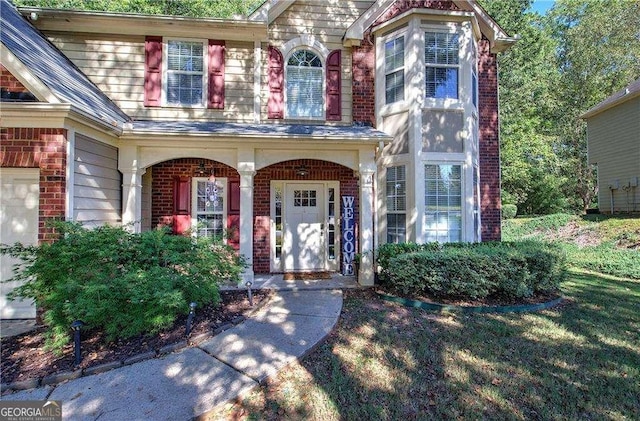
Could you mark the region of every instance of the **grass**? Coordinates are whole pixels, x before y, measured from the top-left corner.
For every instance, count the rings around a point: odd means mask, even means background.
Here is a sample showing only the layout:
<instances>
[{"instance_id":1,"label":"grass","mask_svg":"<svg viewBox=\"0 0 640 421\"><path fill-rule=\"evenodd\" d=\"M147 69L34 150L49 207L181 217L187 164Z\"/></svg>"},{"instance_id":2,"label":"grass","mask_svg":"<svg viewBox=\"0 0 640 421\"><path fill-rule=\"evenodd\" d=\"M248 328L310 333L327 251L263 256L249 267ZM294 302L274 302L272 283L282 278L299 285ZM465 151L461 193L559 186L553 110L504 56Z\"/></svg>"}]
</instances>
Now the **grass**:
<instances>
[{"instance_id":1,"label":"grass","mask_svg":"<svg viewBox=\"0 0 640 421\"><path fill-rule=\"evenodd\" d=\"M348 292L340 322L329 339L308 357L284 370L267 385L256 390L239 402L213 415L209 419L310 419L315 420L408 419L640 419L640 281L613 277L572 269L570 279L562 285L568 301L564 306L537 313L493 315L458 315L434 314L381 301L370 291Z\"/></svg>"},{"instance_id":2,"label":"grass","mask_svg":"<svg viewBox=\"0 0 640 421\"><path fill-rule=\"evenodd\" d=\"M523 239L530 239L542 241L549 241L562 245L572 265L576 267L591 270L622 277L640 279L640 217L625 216L589 215L581 216L561 214L530 218L517 218L503 222L503 240L517 241Z\"/></svg>"}]
</instances>

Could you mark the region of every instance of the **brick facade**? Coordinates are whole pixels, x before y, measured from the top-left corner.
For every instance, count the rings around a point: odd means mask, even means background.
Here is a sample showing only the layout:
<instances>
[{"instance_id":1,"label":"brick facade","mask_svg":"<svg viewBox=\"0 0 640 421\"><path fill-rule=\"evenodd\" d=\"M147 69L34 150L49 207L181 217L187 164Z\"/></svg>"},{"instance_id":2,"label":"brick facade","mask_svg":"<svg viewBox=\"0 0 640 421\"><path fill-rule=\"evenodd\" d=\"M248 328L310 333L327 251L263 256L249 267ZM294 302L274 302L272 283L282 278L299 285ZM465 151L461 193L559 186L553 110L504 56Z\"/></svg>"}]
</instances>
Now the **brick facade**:
<instances>
[{"instance_id":1,"label":"brick facade","mask_svg":"<svg viewBox=\"0 0 640 421\"><path fill-rule=\"evenodd\" d=\"M4 90L11 92L16 92L20 93L29 92L27 88L12 74L0 63L0 87Z\"/></svg>"},{"instance_id":2,"label":"brick facade","mask_svg":"<svg viewBox=\"0 0 640 421\"><path fill-rule=\"evenodd\" d=\"M394 4L390 6L386 12L379 18L376 21L372 26L375 26L385 22L411 9L418 8L425 8L441 10L460 10L451 0L397 0Z\"/></svg>"},{"instance_id":3,"label":"brick facade","mask_svg":"<svg viewBox=\"0 0 640 421\"><path fill-rule=\"evenodd\" d=\"M53 230L47 226L48 221L65 218L66 184L66 153L67 133L65 129L11 128L0 128L0 167L19 168L40 168L39 184L40 188L39 205L39 227L38 238L40 242L52 241L55 237Z\"/></svg>"},{"instance_id":4,"label":"brick facade","mask_svg":"<svg viewBox=\"0 0 640 421\"><path fill-rule=\"evenodd\" d=\"M356 217L356 226L359 213L359 195L358 178L354 176L353 170L335 163L317 160L308 160L304 159L282 162L259 170L254 178L254 254L253 258L254 272L259 273L270 273L270 229L271 203L270 180L304 181L340 181L340 196L348 195L355 196L356 200L354 206ZM297 175L296 168L302 165L306 166L309 171L308 175L304 176Z\"/></svg>"},{"instance_id":5,"label":"brick facade","mask_svg":"<svg viewBox=\"0 0 640 421\"><path fill-rule=\"evenodd\" d=\"M498 93L498 73L496 55L491 53L488 39L483 38L478 46L478 79L479 101L479 154L480 176L480 200L482 227L482 241L500 241L501 237L500 149L499 140Z\"/></svg>"},{"instance_id":6,"label":"brick facade","mask_svg":"<svg viewBox=\"0 0 640 421\"><path fill-rule=\"evenodd\" d=\"M227 178L227 193L225 197L227 201L227 240L230 245L237 249L239 245L239 215L229 211L230 187L232 183L239 183L239 174L234 168L218 162L197 158L185 158L166 161L152 166L152 207L151 211L152 217L152 226L156 227L171 226L173 222L174 206L174 182L176 178L190 178L194 176L200 164L204 163L208 176L211 168L213 168L213 174L219 178Z\"/></svg>"},{"instance_id":7,"label":"brick facade","mask_svg":"<svg viewBox=\"0 0 640 421\"><path fill-rule=\"evenodd\" d=\"M365 41L361 46L353 48L352 55L352 72L353 76L352 87L352 111L354 123L358 123L376 127L375 110L375 46L371 43Z\"/></svg>"}]
</instances>

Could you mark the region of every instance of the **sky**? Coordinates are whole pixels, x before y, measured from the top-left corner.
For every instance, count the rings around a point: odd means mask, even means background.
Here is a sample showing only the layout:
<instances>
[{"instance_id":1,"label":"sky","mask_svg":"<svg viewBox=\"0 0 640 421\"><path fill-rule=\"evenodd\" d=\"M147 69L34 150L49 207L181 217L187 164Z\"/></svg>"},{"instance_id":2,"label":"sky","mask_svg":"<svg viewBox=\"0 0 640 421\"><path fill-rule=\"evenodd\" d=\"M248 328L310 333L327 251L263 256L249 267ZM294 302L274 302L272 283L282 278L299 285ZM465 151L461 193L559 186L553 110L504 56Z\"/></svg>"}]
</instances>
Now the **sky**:
<instances>
[{"instance_id":1,"label":"sky","mask_svg":"<svg viewBox=\"0 0 640 421\"><path fill-rule=\"evenodd\" d=\"M553 5L555 0L534 0L532 7L532 10L538 12L539 14L544 15Z\"/></svg>"}]
</instances>

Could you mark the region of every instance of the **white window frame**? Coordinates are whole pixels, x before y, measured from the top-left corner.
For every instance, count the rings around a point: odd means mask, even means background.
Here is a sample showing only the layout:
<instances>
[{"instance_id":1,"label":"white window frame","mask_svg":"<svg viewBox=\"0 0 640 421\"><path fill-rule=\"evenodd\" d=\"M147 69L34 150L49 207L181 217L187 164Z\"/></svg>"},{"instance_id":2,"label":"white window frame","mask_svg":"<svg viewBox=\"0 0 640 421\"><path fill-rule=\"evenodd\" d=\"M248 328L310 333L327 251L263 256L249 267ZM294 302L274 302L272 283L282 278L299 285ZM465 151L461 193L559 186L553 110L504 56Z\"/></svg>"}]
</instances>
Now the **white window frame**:
<instances>
[{"instance_id":1,"label":"white window frame","mask_svg":"<svg viewBox=\"0 0 640 421\"><path fill-rule=\"evenodd\" d=\"M192 188L191 201L192 205L191 214L191 219L192 235L197 238L198 234L198 214L217 215L222 215L222 238L225 244L227 242L226 233L227 229L228 189L228 179L224 177L215 177L215 184L222 187L223 191L221 196L222 200L222 211L199 212L197 207L198 205L198 189L197 191L198 182L208 182L210 177L192 177Z\"/></svg>"},{"instance_id":2,"label":"white window frame","mask_svg":"<svg viewBox=\"0 0 640 421\"><path fill-rule=\"evenodd\" d=\"M163 38L162 65L162 103L165 107L188 108L206 108L208 96L208 40L204 39L198 39L165 37ZM178 42L201 43L202 45L203 56L202 85L202 95L200 104L188 104L168 103L168 74L173 71L168 70L169 56L169 42ZM196 74L199 72L194 72L191 74Z\"/></svg>"},{"instance_id":3,"label":"white window frame","mask_svg":"<svg viewBox=\"0 0 640 421\"><path fill-rule=\"evenodd\" d=\"M304 45L302 45L289 51L284 60L284 110L286 119L297 120L322 121L326 120L326 57L314 48ZM321 91L321 116L292 116L289 112L289 98L288 81L289 75L288 62L292 55L301 50L308 51L316 55L320 61L322 73L321 80L322 84Z\"/></svg>"},{"instance_id":4,"label":"white window frame","mask_svg":"<svg viewBox=\"0 0 640 421\"><path fill-rule=\"evenodd\" d=\"M384 104L387 105L404 102L406 98L407 83L406 78L407 45L405 31L400 31L386 37L382 44L382 50L384 54L384 62L383 66L384 72ZM403 55L402 66L393 67L392 69L387 69L386 50L387 43L396 42L402 38L403 48ZM398 73L398 72L402 72L403 88L403 94L401 99L397 99L387 103L387 76Z\"/></svg>"},{"instance_id":5,"label":"white window frame","mask_svg":"<svg viewBox=\"0 0 640 421\"><path fill-rule=\"evenodd\" d=\"M407 175L407 164L396 164L385 168L385 177L384 182L385 188L386 224L386 231L385 242L389 244L389 228L388 219L389 215L404 215L405 219L404 234L404 242L408 241L407 217L408 215L407 207L409 188L409 181ZM387 188L388 182L389 170L393 168L404 167L404 210L391 210L389 203L390 193ZM394 198L398 197L397 193L396 195L393 195Z\"/></svg>"},{"instance_id":6,"label":"white window frame","mask_svg":"<svg viewBox=\"0 0 640 421\"><path fill-rule=\"evenodd\" d=\"M462 79L461 74L463 57L461 57L461 52L462 50L460 41L464 38L464 35L456 30L450 30L443 28L438 29L430 27L423 27L423 38L426 38L426 33L457 35L458 39L457 56L457 63L455 64L426 62L426 54L427 46L424 40L424 47L422 57L424 61L425 73L424 72L425 78L424 82L425 84L425 98L429 100L444 101L442 100L461 101L462 88L461 83ZM442 68L449 69L457 69L456 93L456 97L444 97L428 96L426 86L427 81L426 78L426 68L431 68L438 69Z\"/></svg>"},{"instance_id":7,"label":"white window frame","mask_svg":"<svg viewBox=\"0 0 640 421\"><path fill-rule=\"evenodd\" d=\"M467 237L466 232L467 207L469 206L467 202L466 181L466 167L464 161L423 161L423 184L424 208L422 212L423 222L423 226L421 235L425 242L427 242L427 225L427 199L426 201L427 190L426 175L427 171L426 167L432 165L448 165L460 167L460 238L458 242L464 242ZM448 239L446 242L450 242Z\"/></svg>"}]
</instances>

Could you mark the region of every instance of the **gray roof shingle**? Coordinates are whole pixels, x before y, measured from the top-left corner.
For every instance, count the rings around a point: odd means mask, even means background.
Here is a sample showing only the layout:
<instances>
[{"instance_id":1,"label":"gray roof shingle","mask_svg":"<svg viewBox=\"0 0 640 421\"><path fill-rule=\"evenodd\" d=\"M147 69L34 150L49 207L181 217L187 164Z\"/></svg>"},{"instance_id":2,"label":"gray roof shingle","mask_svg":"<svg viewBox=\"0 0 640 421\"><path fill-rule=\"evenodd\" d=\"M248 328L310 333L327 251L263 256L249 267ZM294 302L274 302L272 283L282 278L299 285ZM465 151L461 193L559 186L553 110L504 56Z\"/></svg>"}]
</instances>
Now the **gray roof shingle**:
<instances>
[{"instance_id":1,"label":"gray roof shingle","mask_svg":"<svg viewBox=\"0 0 640 421\"><path fill-rule=\"evenodd\" d=\"M294 124L269 124L209 122L201 121L156 121L138 120L133 122L132 134L162 133L183 134L204 134L216 136L228 136L274 138L290 137L305 138L317 138L341 140L346 139L359 140L391 141L391 137L385 133L368 126L360 125L338 126Z\"/></svg>"},{"instance_id":2,"label":"gray roof shingle","mask_svg":"<svg viewBox=\"0 0 640 421\"><path fill-rule=\"evenodd\" d=\"M8 0L0 0L1 25L0 30L0 42L42 82L46 85L59 100L70 104L78 110L85 113L94 118L114 127L122 128L124 123L130 121L129 117L121 110L94 84L59 50L25 19Z\"/></svg>"}]
</instances>

